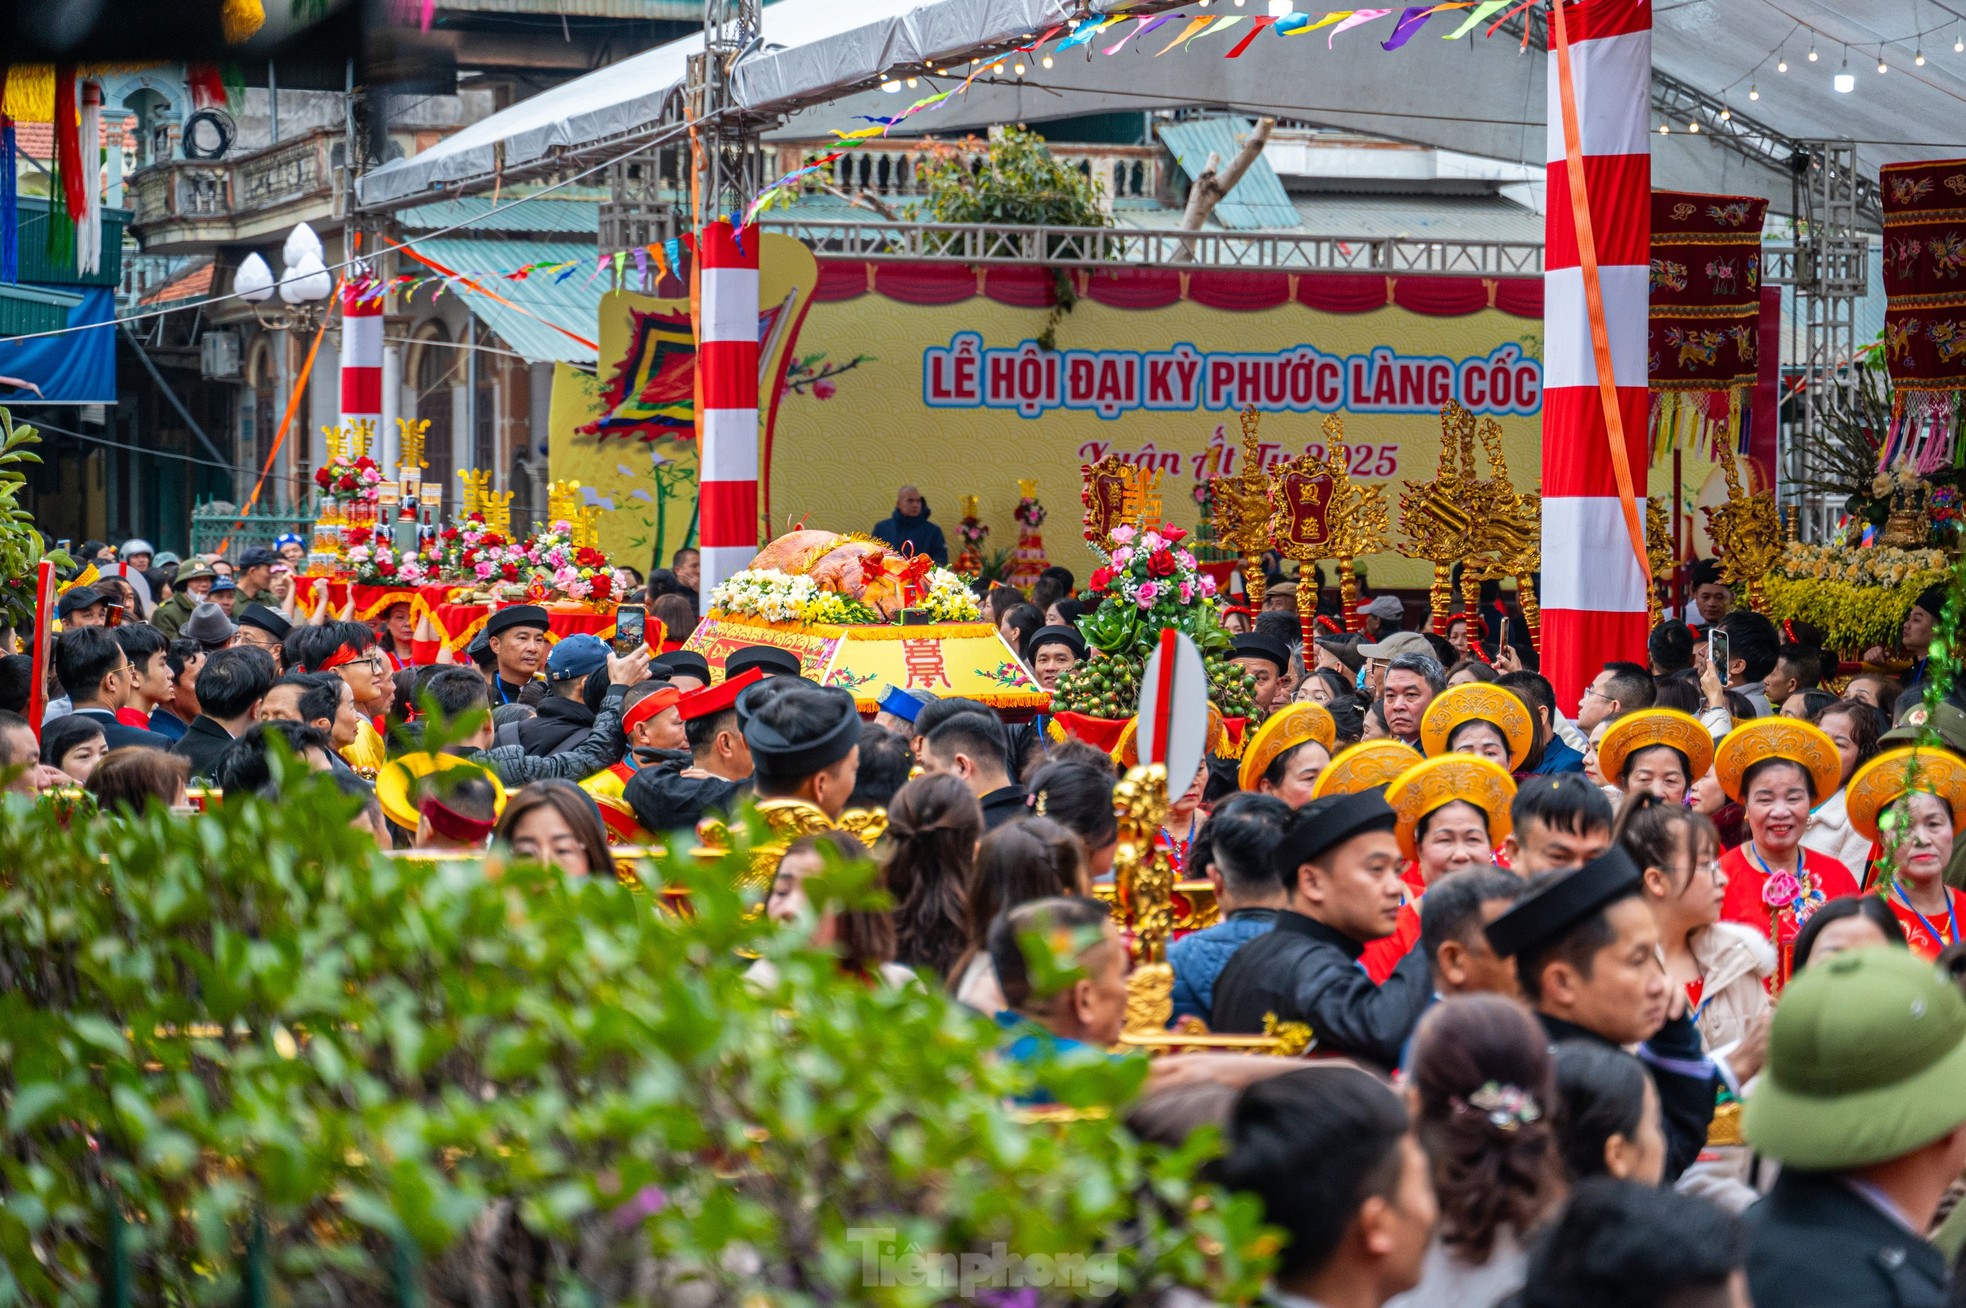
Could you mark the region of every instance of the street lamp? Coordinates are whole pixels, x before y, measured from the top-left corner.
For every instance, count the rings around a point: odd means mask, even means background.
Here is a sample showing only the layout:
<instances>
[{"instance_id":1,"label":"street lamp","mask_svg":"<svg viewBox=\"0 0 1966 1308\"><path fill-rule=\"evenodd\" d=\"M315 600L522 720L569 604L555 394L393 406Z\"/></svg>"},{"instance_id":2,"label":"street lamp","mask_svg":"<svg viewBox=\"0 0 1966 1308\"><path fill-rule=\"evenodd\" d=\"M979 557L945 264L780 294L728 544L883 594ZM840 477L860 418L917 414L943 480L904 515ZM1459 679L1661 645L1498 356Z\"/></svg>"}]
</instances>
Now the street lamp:
<instances>
[{"instance_id":1,"label":"street lamp","mask_svg":"<svg viewBox=\"0 0 1966 1308\"><path fill-rule=\"evenodd\" d=\"M334 282L325 265L323 247L308 223L299 223L288 236L282 252L284 273L277 281L265 260L257 252L244 259L234 277L234 293L251 305L261 326L267 330L313 332L320 324L334 290ZM284 308L269 311L263 307L277 294Z\"/></svg>"}]
</instances>

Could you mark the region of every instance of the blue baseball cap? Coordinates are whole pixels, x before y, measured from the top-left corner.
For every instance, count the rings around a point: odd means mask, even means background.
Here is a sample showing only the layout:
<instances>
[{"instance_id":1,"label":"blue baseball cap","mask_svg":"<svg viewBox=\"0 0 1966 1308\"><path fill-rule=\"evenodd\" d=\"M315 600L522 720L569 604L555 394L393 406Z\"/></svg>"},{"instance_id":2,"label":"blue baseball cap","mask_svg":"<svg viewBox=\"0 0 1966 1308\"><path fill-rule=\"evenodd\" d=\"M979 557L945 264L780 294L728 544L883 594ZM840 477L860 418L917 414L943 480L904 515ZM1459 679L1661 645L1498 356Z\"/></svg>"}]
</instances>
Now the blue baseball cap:
<instances>
[{"instance_id":1,"label":"blue baseball cap","mask_svg":"<svg viewBox=\"0 0 1966 1308\"><path fill-rule=\"evenodd\" d=\"M216 593L224 591L233 591L237 589L235 580L230 576L221 574L214 580L209 593Z\"/></svg>"},{"instance_id":2,"label":"blue baseball cap","mask_svg":"<svg viewBox=\"0 0 1966 1308\"><path fill-rule=\"evenodd\" d=\"M596 636L584 633L567 636L554 645L548 657L546 672L549 680L555 682L586 677L608 665L609 647Z\"/></svg>"}]
</instances>

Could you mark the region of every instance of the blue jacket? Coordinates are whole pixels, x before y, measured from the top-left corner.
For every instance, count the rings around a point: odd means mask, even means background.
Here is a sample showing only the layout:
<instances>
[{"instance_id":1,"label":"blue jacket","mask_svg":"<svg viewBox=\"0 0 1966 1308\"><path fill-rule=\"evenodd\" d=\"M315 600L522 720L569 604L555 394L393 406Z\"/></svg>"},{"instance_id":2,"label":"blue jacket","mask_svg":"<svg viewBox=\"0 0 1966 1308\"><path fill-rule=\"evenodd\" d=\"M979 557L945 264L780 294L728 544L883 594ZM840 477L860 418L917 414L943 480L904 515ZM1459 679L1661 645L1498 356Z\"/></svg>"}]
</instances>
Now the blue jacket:
<instances>
[{"instance_id":1,"label":"blue jacket","mask_svg":"<svg viewBox=\"0 0 1966 1308\"><path fill-rule=\"evenodd\" d=\"M948 566L948 551L941 528L930 521L930 510L925 501L918 517L903 517L897 512L876 524L872 532L872 536L899 550L911 544L915 554L928 556L938 566Z\"/></svg>"},{"instance_id":2,"label":"blue jacket","mask_svg":"<svg viewBox=\"0 0 1966 1308\"><path fill-rule=\"evenodd\" d=\"M1170 944L1166 955L1174 973L1172 995L1174 1019L1192 1015L1210 1022L1215 980L1241 945L1273 929L1277 909L1237 909L1219 924L1186 935Z\"/></svg>"},{"instance_id":3,"label":"blue jacket","mask_svg":"<svg viewBox=\"0 0 1966 1308\"><path fill-rule=\"evenodd\" d=\"M1545 750L1542 762L1534 771L1534 775L1554 775L1560 773L1584 771L1584 757L1559 737L1552 736Z\"/></svg>"}]
</instances>

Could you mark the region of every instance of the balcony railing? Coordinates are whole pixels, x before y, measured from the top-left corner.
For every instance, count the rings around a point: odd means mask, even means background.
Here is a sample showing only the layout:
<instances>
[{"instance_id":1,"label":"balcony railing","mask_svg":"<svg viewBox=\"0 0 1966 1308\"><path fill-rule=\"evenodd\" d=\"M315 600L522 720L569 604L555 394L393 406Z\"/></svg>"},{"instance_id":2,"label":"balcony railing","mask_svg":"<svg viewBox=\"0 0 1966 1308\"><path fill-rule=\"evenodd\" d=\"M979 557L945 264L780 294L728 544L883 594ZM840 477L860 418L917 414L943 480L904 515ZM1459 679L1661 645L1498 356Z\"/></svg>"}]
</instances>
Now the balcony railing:
<instances>
[{"instance_id":1,"label":"balcony railing","mask_svg":"<svg viewBox=\"0 0 1966 1308\"><path fill-rule=\"evenodd\" d=\"M190 245L256 238L284 231L300 218L320 215L294 212L312 207L327 213L332 206L340 131L323 128L249 154L221 161L176 160L139 170L129 180L135 208L134 229L149 250L165 251Z\"/></svg>"},{"instance_id":2,"label":"balcony railing","mask_svg":"<svg viewBox=\"0 0 1966 1308\"><path fill-rule=\"evenodd\" d=\"M981 159L952 144L909 141L849 151L818 175L835 187L850 194L869 193L884 199L924 196L927 191L926 177L933 164L952 155L971 162ZM1058 144L1051 147L1052 157L1100 184L1104 204L1109 208L1115 200L1161 199L1166 154L1159 146L1083 145ZM837 141L817 139L770 141L777 154L775 174L780 176L801 166L805 160L837 148Z\"/></svg>"},{"instance_id":3,"label":"balcony railing","mask_svg":"<svg viewBox=\"0 0 1966 1308\"><path fill-rule=\"evenodd\" d=\"M799 239L823 257L950 262L972 265L1042 264L1085 267L1186 265L1195 267L1479 276L1540 275L1544 250L1540 244L1493 241L1447 241L1393 237L1337 237L1288 232L1205 231L1196 233L1128 228L1068 228L975 224L818 220L766 213L763 223Z\"/></svg>"}]
</instances>

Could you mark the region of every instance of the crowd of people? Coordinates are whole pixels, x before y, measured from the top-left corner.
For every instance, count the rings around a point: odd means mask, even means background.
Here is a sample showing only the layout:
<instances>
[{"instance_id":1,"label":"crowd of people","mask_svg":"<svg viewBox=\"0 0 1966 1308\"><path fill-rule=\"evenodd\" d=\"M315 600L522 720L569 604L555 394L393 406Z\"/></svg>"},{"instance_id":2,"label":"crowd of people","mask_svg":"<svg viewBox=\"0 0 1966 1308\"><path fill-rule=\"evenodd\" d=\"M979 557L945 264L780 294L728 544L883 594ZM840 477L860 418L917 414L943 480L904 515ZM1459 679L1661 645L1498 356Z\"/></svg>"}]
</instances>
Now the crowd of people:
<instances>
[{"instance_id":1,"label":"crowd of people","mask_svg":"<svg viewBox=\"0 0 1966 1308\"><path fill-rule=\"evenodd\" d=\"M1273 1300L1284 1305L1878 1304L1959 1302L1946 1260L1966 1242L1966 1011L1956 830L1966 818L1966 704L1930 685L1943 592L1919 596L1896 651L1870 650L1867 671L1846 679L1812 633L1736 607L1716 573L1701 570L1686 612L1651 631L1647 663L1608 661L1576 704L1562 704L1498 599L1434 632L1409 629L1407 602L1383 592L1305 643L1289 579L1277 578L1263 609L1227 608L1235 661L1255 683L1254 713L1220 730L1196 776L1174 778L1157 848L1219 915L1170 946L1175 1030L1257 1035L1284 1021L1310 1028L1311 1059L1194 1052L1156 1058L1128 1127L1169 1142L1212 1124L1225 1141L1212 1178L1255 1197L1284 1238ZM110 814L278 789L275 745L364 800L359 821L384 848L470 853L497 843L577 876L611 872L610 835L671 842L751 801L801 801L837 824L854 808L886 814L873 849L841 829L799 838L781 857L762 908L870 984L940 991L998 1023L1002 1059L1031 1070L1024 1102L1043 1105L1051 1060L1113 1057L1128 1016L1129 944L1105 898L1120 837L1112 800L1121 762L1043 715L1011 721L980 701L884 687L871 723L848 691L808 681L795 654L758 644L711 664L682 643L696 617L693 551L635 586L671 639L624 654L591 635L553 639L546 609L498 607L458 661L417 664L401 612L362 622L299 609L290 546L180 562L137 542L89 557L104 575L64 593L44 697L36 699L27 655L0 657L0 759L19 793L84 788ZM982 596L987 616L1045 689L1089 657L1075 577L1053 567L1028 594L999 584ZM886 906L844 906L807 893L813 877L840 858L875 862ZM904 494L889 528L926 537L927 507ZM1033 966L1032 940L1062 953L1057 968Z\"/></svg>"}]
</instances>

